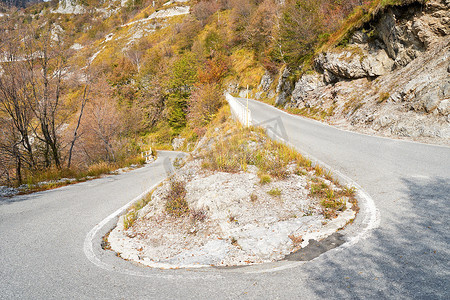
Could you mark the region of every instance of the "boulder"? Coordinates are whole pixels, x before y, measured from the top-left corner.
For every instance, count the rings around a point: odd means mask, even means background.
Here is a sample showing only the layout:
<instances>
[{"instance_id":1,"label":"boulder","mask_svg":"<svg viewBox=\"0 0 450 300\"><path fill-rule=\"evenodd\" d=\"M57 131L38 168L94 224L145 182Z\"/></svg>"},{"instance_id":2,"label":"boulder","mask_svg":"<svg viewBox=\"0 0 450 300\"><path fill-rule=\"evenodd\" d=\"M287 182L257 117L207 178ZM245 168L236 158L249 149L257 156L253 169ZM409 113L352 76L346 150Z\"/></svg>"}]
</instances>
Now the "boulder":
<instances>
[{"instance_id":1,"label":"boulder","mask_svg":"<svg viewBox=\"0 0 450 300\"><path fill-rule=\"evenodd\" d=\"M440 100L438 96L438 91L434 90L432 90L430 91L424 95L423 100L423 104L425 111L429 113L435 111L433 110L437 109L440 103Z\"/></svg>"}]
</instances>

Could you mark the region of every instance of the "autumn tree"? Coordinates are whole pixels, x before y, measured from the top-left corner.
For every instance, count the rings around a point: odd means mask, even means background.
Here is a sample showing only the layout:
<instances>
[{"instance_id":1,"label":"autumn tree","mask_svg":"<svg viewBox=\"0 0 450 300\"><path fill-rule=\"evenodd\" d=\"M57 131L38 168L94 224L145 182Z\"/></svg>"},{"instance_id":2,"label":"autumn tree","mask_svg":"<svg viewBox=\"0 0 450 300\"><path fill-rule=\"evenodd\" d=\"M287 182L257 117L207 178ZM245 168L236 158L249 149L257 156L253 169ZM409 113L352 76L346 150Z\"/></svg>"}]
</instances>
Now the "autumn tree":
<instances>
[{"instance_id":1,"label":"autumn tree","mask_svg":"<svg viewBox=\"0 0 450 300\"><path fill-rule=\"evenodd\" d=\"M192 9L192 15L196 17L201 23L204 26L209 17L215 13L220 7L220 5L217 1L213 0L205 0L198 2Z\"/></svg>"},{"instance_id":2,"label":"autumn tree","mask_svg":"<svg viewBox=\"0 0 450 300\"><path fill-rule=\"evenodd\" d=\"M116 149L113 145L123 131L123 117L118 109L118 105L113 99L113 90L104 77L100 77L91 87L89 101L87 104L85 120L82 125L83 138L80 142L80 146L90 162L95 162L100 158L107 161L116 161Z\"/></svg>"},{"instance_id":3,"label":"autumn tree","mask_svg":"<svg viewBox=\"0 0 450 300\"><path fill-rule=\"evenodd\" d=\"M245 32L248 25L249 25L251 16L254 9L254 5L250 1L244 0L232 0L231 4L232 6L231 16L230 18L232 23L232 27L234 34L233 43L237 44L241 43L245 41Z\"/></svg>"},{"instance_id":4,"label":"autumn tree","mask_svg":"<svg viewBox=\"0 0 450 300\"><path fill-rule=\"evenodd\" d=\"M272 0L265 0L261 5L260 4L254 13L253 13L245 34L247 40L251 47L256 50L256 53L263 53L275 39L275 33L277 21L277 14L278 8L276 3Z\"/></svg>"},{"instance_id":5,"label":"autumn tree","mask_svg":"<svg viewBox=\"0 0 450 300\"><path fill-rule=\"evenodd\" d=\"M204 126L208 124L213 118L224 102L224 99L221 88L219 85L212 83L208 83L197 86L190 98L189 107L189 112L188 117L190 121L194 128L199 128Z\"/></svg>"},{"instance_id":6,"label":"autumn tree","mask_svg":"<svg viewBox=\"0 0 450 300\"><path fill-rule=\"evenodd\" d=\"M306 56L312 53L319 40L319 36L324 32L324 22L325 16L323 15L322 6L324 0L315 1L309 0L287 0L284 8L282 14L280 33L284 58L287 62L294 65L298 65L301 60Z\"/></svg>"},{"instance_id":7,"label":"autumn tree","mask_svg":"<svg viewBox=\"0 0 450 300\"><path fill-rule=\"evenodd\" d=\"M79 131L81 125L85 110L85 108L88 102L90 94L91 82L92 79L90 70L89 65L85 67L84 80L84 85L83 90L80 97L80 105L79 114L76 123L74 131L69 144L69 150L67 164L67 168L71 167L73 151L75 146L75 144L80 136Z\"/></svg>"}]
</instances>

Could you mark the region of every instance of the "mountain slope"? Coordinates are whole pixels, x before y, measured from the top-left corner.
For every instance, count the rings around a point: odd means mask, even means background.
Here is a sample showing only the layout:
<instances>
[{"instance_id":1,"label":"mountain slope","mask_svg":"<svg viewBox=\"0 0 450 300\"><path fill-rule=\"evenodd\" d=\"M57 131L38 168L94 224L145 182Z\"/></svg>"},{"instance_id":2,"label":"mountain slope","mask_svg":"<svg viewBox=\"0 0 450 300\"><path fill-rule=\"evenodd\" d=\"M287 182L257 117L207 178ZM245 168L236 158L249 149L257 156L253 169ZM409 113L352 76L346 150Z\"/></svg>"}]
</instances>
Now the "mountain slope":
<instances>
[{"instance_id":1,"label":"mountain slope","mask_svg":"<svg viewBox=\"0 0 450 300\"><path fill-rule=\"evenodd\" d=\"M333 124L368 133L395 137L415 139L435 143L450 144L450 67L449 63L450 51L450 22L450 2L443 0L432 0L423 4L419 1L411 1L405 5L390 7L380 11L370 22L364 23L350 35L348 40L342 42L340 46L332 48L315 56L313 69L292 83L292 79L295 69L286 69L278 82L276 104L281 105L292 112L303 114L326 120Z\"/></svg>"}]
</instances>

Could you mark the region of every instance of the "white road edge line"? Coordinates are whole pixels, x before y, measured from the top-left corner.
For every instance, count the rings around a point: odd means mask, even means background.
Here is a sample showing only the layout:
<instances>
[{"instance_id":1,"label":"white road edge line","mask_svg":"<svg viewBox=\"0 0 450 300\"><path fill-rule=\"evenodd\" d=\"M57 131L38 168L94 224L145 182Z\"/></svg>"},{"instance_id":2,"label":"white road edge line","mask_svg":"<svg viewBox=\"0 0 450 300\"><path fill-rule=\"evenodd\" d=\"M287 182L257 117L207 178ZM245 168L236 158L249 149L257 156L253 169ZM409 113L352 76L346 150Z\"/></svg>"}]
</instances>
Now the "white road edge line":
<instances>
[{"instance_id":1,"label":"white road edge line","mask_svg":"<svg viewBox=\"0 0 450 300\"><path fill-rule=\"evenodd\" d=\"M152 186L120 208L108 216L89 231L85 238L83 246L83 250L89 261L98 267L107 271L120 273L122 274L149 278L154 277L169 279L175 279L180 276L174 275L157 273L147 274L130 270L129 269L117 268L100 260L95 254L93 246L93 239L102 228L113 219L123 214L131 205L140 200L166 180L167 176L160 180ZM198 276L194 276L190 274L189 278L194 280L203 279L214 279L221 278L221 275L203 274L198 274ZM158 151L161 152L173 152L171 151ZM186 275L180 275L185 279Z\"/></svg>"},{"instance_id":2,"label":"white road edge line","mask_svg":"<svg viewBox=\"0 0 450 300\"><path fill-rule=\"evenodd\" d=\"M368 224L357 235L352 237L340 246L325 252L310 261L318 259L326 253L334 251L341 251L354 245L362 239L367 238L372 232L375 229L380 226L380 216L379 211L376 207L375 203L371 196L358 184L353 180L339 171L332 168L327 164L309 154L299 150L289 142L286 142L283 138L279 137L287 145L295 149L311 160L328 170L344 181L346 185L354 186L357 190L358 197L365 202L364 217L361 224ZM297 266L307 263L309 261L298 261L290 264L263 270L245 272L249 274L270 273L298 267Z\"/></svg>"},{"instance_id":3,"label":"white road edge line","mask_svg":"<svg viewBox=\"0 0 450 300\"><path fill-rule=\"evenodd\" d=\"M345 181L347 185L352 185L357 188L359 197L364 200L366 205L364 219L361 224L367 224L360 233L353 237L345 243L338 247L328 251L320 255L311 261L316 260L324 254L333 251L339 251L349 247L359 242L362 238L366 238L370 234L372 230L378 227L380 223L379 211L376 207L375 203L368 193L363 190L362 187L349 177L332 168L327 164L319 160L313 156L298 149L291 143L278 136L285 144L296 149L313 161L332 172ZM94 252L93 245L93 239L100 229L113 219L124 213L133 203L137 202L163 182L165 178L155 184L107 217L99 223L92 229L88 233L85 239L83 249L88 260L98 267L108 271L119 272L124 274L145 277L154 277L155 275L141 273L128 270L118 270L111 265L105 263L98 259ZM269 273L294 268L307 262L301 261L278 267L263 270L243 272L248 274ZM175 276L168 275L169 278L175 278ZM160 273L158 277L164 277Z\"/></svg>"},{"instance_id":4,"label":"white road edge line","mask_svg":"<svg viewBox=\"0 0 450 300\"><path fill-rule=\"evenodd\" d=\"M140 200L165 180L167 178L164 178L149 188L126 204L120 208L104 219L88 232L84 241L83 249L85 254L89 261L98 267L108 271L114 271L130 275L150 277L143 274L129 270L118 270L111 265L107 264L103 262L95 255L93 247L93 240L95 236L99 231L102 228L109 222L120 215L124 213L131 205Z\"/></svg>"},{"instance_id":5,"label":"white road edge line","mask_svg":"<svg viewBox=\"0 0 450 300\"><path fill-rule=\"evenodd\" d=\"M450 148L450 146L446 145L426 143L425 142L413 141L405 139L398 139L382 136L372 135L347 129L337 127L330 124L326 123L313 119L290 113L287 112L267 103L259 101L252 99L248 100L253 101L259 104L261 104L270 108L275 109L282 113L286 115L294 118L298 118L312 123L316 123L328 127L341 131L373 138L379 139L383 139L392 141L397 142L401 142L417 144L428 146L443 148ZM237 99L245 100L247 99L231 96Z\"/></svg>"}]
</instances>

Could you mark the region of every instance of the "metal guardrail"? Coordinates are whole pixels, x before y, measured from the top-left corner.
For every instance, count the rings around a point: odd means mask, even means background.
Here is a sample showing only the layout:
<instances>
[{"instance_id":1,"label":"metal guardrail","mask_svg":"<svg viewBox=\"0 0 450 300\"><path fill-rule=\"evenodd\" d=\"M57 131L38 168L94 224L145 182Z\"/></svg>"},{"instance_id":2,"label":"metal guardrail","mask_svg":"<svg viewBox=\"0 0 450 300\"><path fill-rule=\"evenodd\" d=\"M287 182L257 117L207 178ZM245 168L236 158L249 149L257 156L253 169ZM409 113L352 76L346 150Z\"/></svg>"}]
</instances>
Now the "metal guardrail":
<instances>
[{"instance_id":1,"label":"metal guardrail","mask_svg":"<svg viewBox=\"0 0 450 300\"><path fill-rule=\"evenodd\" d=\"M226 99L228 102L230 106L231 111L233 115L239 122L248 127L252 125L253 120L252 119L251 111L241 103L240 102L236 100L236 98L232 96L228 93L226 93Z\"/></svg>"}]
</instances>

